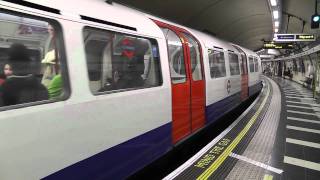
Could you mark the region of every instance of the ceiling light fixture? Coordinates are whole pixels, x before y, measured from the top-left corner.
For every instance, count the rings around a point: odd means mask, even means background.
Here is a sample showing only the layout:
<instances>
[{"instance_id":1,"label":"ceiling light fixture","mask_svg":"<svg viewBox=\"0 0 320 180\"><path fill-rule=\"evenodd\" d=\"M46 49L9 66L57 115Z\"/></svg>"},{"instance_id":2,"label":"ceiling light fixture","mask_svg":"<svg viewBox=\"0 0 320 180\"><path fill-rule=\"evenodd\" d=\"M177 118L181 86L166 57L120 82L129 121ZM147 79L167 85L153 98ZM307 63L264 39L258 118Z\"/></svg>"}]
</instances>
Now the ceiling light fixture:
<instances>
[{"instance_id":1,"label":"ceiling light fixture","mask_svg":"<svg viewBox=\"0 0 320 180\"><path fill-rule=\"evenodd\" d=\"M273 13L274 19L278 19L279 17L279 11L278 10L274 10Z\"/></svg>"},{"instance_id":2,"label":"ceiling light fixture","mask_svg":"<svg viewBox=\"0 0 320 180\"><path fill-rule=\"evenodd\" d=\"M270 2L272 6L277 6L277 1L275 0L271 0Z\"/></svg>"},{"instance_id":3,"label":"ceiling light fixture","mask_svg":"<svg viewBox=\"0 0 320 180\"><path fill-rule=\"evenodd\" d=\"M320 17L317 11L317 0L315 0L315 11L314 15L311 16L311 29L315 29L319 28L319 22L320 24L319 20L320 22Z\"/></svg>"}]
</instances>

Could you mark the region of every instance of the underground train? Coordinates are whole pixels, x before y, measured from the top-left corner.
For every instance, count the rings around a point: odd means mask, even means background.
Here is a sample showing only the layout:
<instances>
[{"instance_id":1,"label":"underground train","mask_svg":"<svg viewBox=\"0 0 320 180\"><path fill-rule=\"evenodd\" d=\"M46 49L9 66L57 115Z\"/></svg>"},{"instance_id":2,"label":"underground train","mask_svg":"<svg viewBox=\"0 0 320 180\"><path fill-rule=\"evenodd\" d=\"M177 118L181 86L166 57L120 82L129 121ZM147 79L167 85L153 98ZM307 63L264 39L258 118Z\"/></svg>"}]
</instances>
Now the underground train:
<instances>
[{"instance_id":1,"label":"underground train","mask_svg":"<svg viewBox=\"0 0 320 180\"><path fill-rule=\"evenodd\" d=\"M161 19L116 3L107 3L103 0L61 1L6 1L0 1L0 64L2 68L13 61L11 55L24 55L24 62L29 64L23 69L26 74L14 75L18 69L12 68L11 74L5 74L4 82L0 87L16 78L24 79L33 78L45 89L47 97L40 99L20 99L19 94L13 96L18 99L15 103L6 102L5 92L0 95L3 100L0 110L0 179L122 179L136 172L165 154L179 144L221 117L261 90L261 61L257 54L240 46L218 39L208 34ZM15 44L19 44L20 49L13 48Z\"/></svg>"}]
</instances>

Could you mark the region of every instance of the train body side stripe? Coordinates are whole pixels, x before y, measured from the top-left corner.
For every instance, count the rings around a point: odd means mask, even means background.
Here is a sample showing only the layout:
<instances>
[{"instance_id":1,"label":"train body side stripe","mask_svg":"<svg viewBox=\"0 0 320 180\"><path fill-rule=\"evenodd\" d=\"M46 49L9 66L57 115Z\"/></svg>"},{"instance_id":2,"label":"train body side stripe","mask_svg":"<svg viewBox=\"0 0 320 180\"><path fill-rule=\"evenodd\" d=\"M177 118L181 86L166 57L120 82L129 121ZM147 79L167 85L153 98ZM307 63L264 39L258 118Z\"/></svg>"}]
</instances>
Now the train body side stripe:
<instances>
[{"instance_id":1,"label":"train body side stripe","mask_svg":"<svg viewBox=\"0 0 320 180\"><path fill-rule=\"evenodd\" d=\"M172 128L170 122L157 128L132 139L97 154L74 164L50 175L44 178L44 180L59 179L78 179L82 180L93 179L122 179L145 166L166 153L172 148L171 130Z\"/></svg>"},{"instance_id":2,"label":"train body side stripe","mask_svg":"<svg viewBox=\"0 0 320 180\"><path fill-rule=\"evenodd\" d=\"M241 103L241 96L240 92L238 92L228 97L210 105L206 107L206 122L207 124L211 123L215 121L228 112L237 106Z\"/></svg>"},{"instance_id":3,"label":"train body side stripe","mask_svg":"<svg viewBox=\"0 0 320 180\"><path fill-rule=\"evenodd\" d=\"M257 83L249 87L249 96L251 96L256 93L259 92L262 88L262 82L258 82L260 83Z\"/></svg>"}]
</instances>

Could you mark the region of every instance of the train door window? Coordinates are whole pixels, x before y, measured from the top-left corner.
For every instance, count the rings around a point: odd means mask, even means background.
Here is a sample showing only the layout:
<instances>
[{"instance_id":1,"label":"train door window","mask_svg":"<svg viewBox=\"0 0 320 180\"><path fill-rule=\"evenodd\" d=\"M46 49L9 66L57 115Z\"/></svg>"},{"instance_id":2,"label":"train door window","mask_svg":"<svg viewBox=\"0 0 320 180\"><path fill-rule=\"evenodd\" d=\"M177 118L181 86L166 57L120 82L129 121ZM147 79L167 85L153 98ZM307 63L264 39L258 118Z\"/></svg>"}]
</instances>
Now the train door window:
<instances>
[{"instance_id":1,"label":"train door window","mask_svg":"<svg viewBox=\"0 0 320 180\"><path fill-rule=\"evenodd\" d=\"M198 44L196 40L194 40L194 38L189 35L185 33L184 32L184 36L187 38L190 51L190 58L191 64L192 78L194 81L201 80L202 80L201 63L200 57L201 59L200 53L200 49Z\"/></svg>"},{"instance_id":2,"label":"train door window","mask_svg":"<svg viewBox=\"0 0 320 180\"><path fill-rule=\"evenodd\" d=\"M0 106L13 107L22 107L55 101L64 100L69 96L69 85L67 75L67 69L63 52L63 48L62 31L60 25L55 21L51 20L8 11L0 11L0 75Z\"/></svg>"},{"instance_id":3,"label":"train door window","mask_svg":"<svg viewBox=\"0 0 320 180\"><path fill-rule=\"evenodd\" d=\"M254 66L255 72L258 72L259 71L258 66L259 68L258 59L256 56L254 59Z\"/></svg>"},{"instance_id":4,"label":"train door window","mask_svg":"<svg viewBox=\"0 0 320 180\"><path fill-rule=\"evenodd\" d=\"M239 54L241 55L241 59L243 60L239 61L242 63L240 65L241 69L241 74L247 74L246 58L246 57L244 53Z\"/></svg>"},{"instance_id":5,"label":"train door window","mask_svg":"<svg viewBox=\"0 0 320 180\"><path fill-rule=\"evenodd\" d=\"M210 72L211 78L214 78L225 77L226 75L225 61L224 54L223 52L209 49L208 51L209 61Z\"/></svg>"},{"instance_id":6,"label":"train door window","mask_svg":"<svg viewBox=\"0 0 320 180\"><path fill-rule=\"evenodd\" d=\"M230 53L230 52L228 53L229 57L229 63L230 71L231 75L239 75L240 73L239 66L239 62L238 55L234 53Z\"/></svg>"},{"instance_id":7,"label":"train door window","mask_svg":"<svg viewBox=\"0 0 320 180\"><path fill-rule=\"evenodd\" d=\"M169 63L171 78L172 83L174 84L186 82L186 74L184 56L183 51L183 47L180 39L174 32L169 29L165 28L161 28L166 38L167 42L169 59Z\"/></svg>"},{"instance_id":8,"label":"train door window","mask_svg":"<svg viewBox=\"0 0 320 180\"><path fill-rule=\"evenodd\" d=\"M159 86L163 83L162 82L159 53L158 52L158 46L156 40L119 33L87 27L85 27L83 32L89 82L90 89L94 95L107 92L122 91Z\"/></svg>"},{"instance_id":9,"label":"train door window","mask_svg":"<svg viewBox=\"0 0 320 180\"><path fill-rule=\"evenodd\" d=\"M241 59L239 59L240 72L241 76L244 72L243 67L242 57L240 56Z\"/></svg>"},{"instance_id":10,"label":"train door window","mask_svg":"<svg viewBox=\"0 0 320 180\"><path fill-rule=\"evenodd\" d=\"M249 58L249 62L250 72L254 72L254 65L253 58L251 55Z\"/></svg>"}]
</instances>

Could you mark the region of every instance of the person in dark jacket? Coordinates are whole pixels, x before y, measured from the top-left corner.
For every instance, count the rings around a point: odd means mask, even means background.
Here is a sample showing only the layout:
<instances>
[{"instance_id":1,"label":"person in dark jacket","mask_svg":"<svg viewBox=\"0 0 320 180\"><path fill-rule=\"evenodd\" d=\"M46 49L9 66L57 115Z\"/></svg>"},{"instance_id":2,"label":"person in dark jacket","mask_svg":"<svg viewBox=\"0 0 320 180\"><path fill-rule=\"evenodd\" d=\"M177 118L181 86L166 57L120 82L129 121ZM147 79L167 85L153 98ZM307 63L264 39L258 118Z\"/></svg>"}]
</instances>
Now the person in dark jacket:
<instances>
[{"instance_id":1,"label":"person in dark jacket","mask_svg":"<svg viewBox=\"0 0 320 180\"><path fill-rule=\"evenodd\" d=\"M9 58L8 62L11 64L14 74L7 78L0 88L2 96L3 106L13 105L18 104L31 102L44 100L48 100L48 92L46 88L42 85L32 73L32 67L30 67L31 63L31 59L29 57L27 49L24 45L20 44L13 44L9 50Z\"/></svg>"},{"instance_id":2,"label":"person in dark jacket","mask_svg":"<svg viewBox=\"0 0 320 180\"><path fill-rule=\"evenodd\" d=\"M143 87L144 83L142 76L144 73L145 66L144 65L144 56L147 51L149 47L146 41L135 39L131 39L127 38L121 41L122 54L120 59L113 61L113 79L109 81L111 82L109 86L102 87L99 91L101 92L113 90L132 88L136 88Z\"/></svg>"}]
</instances>

